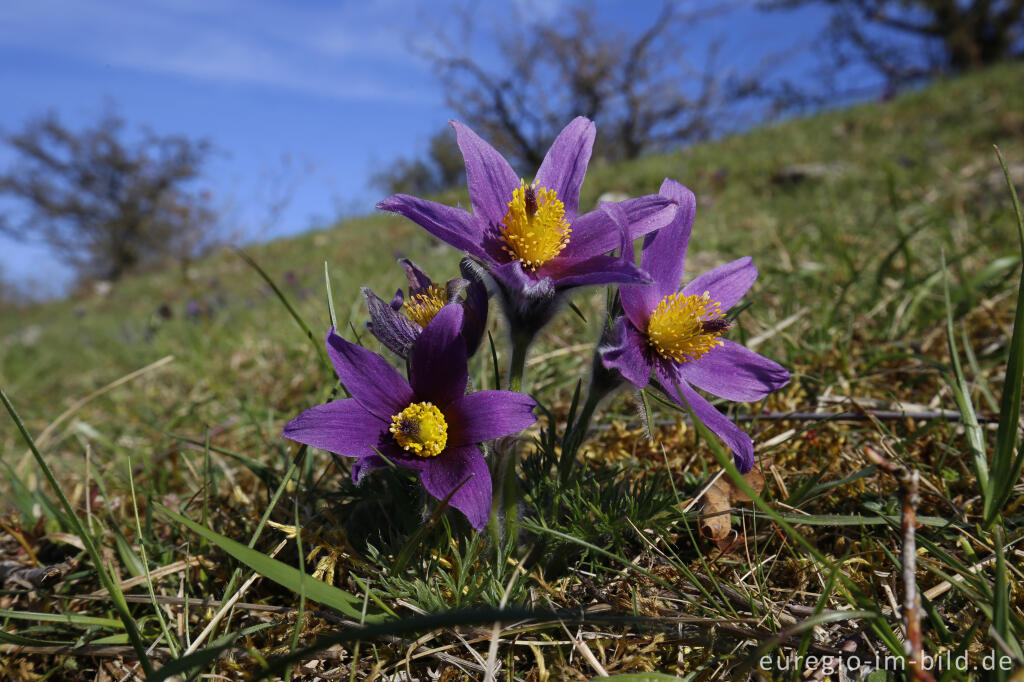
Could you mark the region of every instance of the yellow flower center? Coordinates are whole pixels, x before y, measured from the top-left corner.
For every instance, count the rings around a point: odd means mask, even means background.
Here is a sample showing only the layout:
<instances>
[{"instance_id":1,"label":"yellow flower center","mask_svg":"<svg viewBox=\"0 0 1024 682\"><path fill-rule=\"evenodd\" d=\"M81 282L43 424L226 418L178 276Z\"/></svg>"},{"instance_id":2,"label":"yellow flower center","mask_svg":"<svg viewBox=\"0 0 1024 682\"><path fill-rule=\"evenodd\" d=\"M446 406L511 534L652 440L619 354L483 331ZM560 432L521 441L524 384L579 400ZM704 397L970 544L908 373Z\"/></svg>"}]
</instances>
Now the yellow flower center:
<instances>
[{"instance_id":1,"label":"yellow flower center","mask_svg":"<svg viewBox=\"0 0 1024 682\"><path fill-rule=\"evenodd\" d=\"M564 204L558 198L555 190L534 185L528 186L522 180L520 187L514 191L512 200L508 204L508 210L502 222L501 231L505 241L504 250L513 258L520 261L524 267L533 271L559 254L569 243L571 230L565 217Z\"/></svg>"},{"instance_id":2,"label":"yellow flower center","mask_svg":"<svg viewBox=\"0 0 1024 682\"><path fill-rule=\"evenodd\" d=\"M411 297L403 304L403 311L408 318L422 327L426 326L447 302L447 296L445 288L437 284L431 284L425 292Z\"/></svg>"},{"instance_id":3,"label":"yellow flower center","mask_svg":"<svg viewBox=\"0 0 1024 682\"><path fill-rule=\"evenodd\" d=\"M724 344L719 338L729 327L718 302L711 300L708 292L704 292L701 296L678 293L665 296L652 313L648 326L647 335L651 346L664 358L681 363L695 361L715 348Z\"/></svg>"},{"instance_id":4,"label":"yellow flower center","mask_svg":"<svg viewBox=\"0 0 1024 682\"><path fill-rule=\"evenodd\" d=\"M444 450L447 442L447 424L443 414L436 406L429 402L419 402L410 405L399 413L393 416L390 431L399 445L405 450L421 457L435 457Z\"/></svg>"}]
</instances>

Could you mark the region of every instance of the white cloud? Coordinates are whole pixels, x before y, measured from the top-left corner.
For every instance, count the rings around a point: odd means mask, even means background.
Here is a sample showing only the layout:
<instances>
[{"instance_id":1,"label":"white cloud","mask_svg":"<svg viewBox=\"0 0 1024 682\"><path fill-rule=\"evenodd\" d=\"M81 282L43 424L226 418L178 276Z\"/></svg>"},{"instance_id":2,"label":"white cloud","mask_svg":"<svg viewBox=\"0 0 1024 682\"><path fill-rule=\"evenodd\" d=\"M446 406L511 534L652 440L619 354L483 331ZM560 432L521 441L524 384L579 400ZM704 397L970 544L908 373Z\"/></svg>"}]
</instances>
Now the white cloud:
<instances>
[{"instance_id":1,"label":"white cloud","mask_svg":"<svg viewBox=\"0 0 1024 682\"><path fill-rule=\"evenodd\" d=\"M298 3L275 5L241 1L159 0L142 3L113 0L85 3L74 0L37 0L31 3L11 3L0 6L0 44L65 53L83 61L189 78L291 90L340 99L420 100L437 98L418 58L406 47L406 28L413 17L396 2L349 3L316 10Z\"/></svg>"}]
</instances>

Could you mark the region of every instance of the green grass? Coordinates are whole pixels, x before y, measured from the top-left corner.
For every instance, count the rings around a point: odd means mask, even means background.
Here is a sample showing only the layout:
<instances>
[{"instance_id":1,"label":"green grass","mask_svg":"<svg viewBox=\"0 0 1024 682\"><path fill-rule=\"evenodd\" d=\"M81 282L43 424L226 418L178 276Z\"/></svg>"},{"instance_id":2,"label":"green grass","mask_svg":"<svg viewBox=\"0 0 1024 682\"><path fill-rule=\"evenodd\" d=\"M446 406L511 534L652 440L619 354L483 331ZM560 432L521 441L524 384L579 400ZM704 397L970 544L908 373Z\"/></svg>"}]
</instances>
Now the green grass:
<instances>
[{"instance_id":1,"label":"green grass","mask_svg":"<svg viewBox=\"0 0 1024 682\"><path fill-rule=\"evenodd\" d=\"M884 653L899 652L900 555L899 500L895 482L868 464L865 445L922 472L917 583L924 593L924 649L928 652L1017 655L1024 632L1024 578L1018 569L1024 505L1019 481L993 525L976 478L976 462L993 452L1005 376L1021 262L1012 204L992 144L997 144L1012 167L1024 165L1024 66L1009 65L882 102L774 125L674 154L590 169L581 205L592 206L603 191L649 194L669 175L695 190L699 206L687 263L693 275L738 256L753 255L761 273L732 334L793 370L793 382L763 404L735 408L757 444L767 485L756 504L738 503L731 517L740 542L724 553L703 534L693 496L721 467L713 446L677 412L651 400L652 441L625 394L598 412L598 432L580 451L587 473L560 487L551 474L576 382L586 371L607 294L597 289L573 299L586 319L565 310L532 351L528 385L555 420L520 446L520 537L497 546L436 504L403 471L386 471L355 487L343 460L280 439L283 423L335 390L332 374L276 292L236 253L224 252L188 266L124 280L111 293L4 311L0 318L0 384L38 444L43 463L36 462L12 421L0 419L5 502L0 559L52 563L81 552L52 533L88 534L108 563L99 577L87 556L62 584L37 591L6 585L0 674L27 679L55 664L58 679L91 679L99 666L113 673L134 664L122 609L129 609L155 669L186 649L218 609L179 599L223 600L256 571L260 576L189 660L229 677L333 635L346 654L319 654L322 668L356 679L405 671L443 670L442 680L479 679L490 662L523 680L657 671L694 679L734 678L756 669L758 657L780 651L824 653L851 639ZM440 281L457 273L458 255L403 219L377 214L290 239L246 248L318 340L331 323L323 277L327 262L338 328L372 348L358 287L367 285L385 298L405 282L394 258L409 256ZM899 409L899 404L977 413L978 428L943 419L840 422L757 418L761 412L812 412L826 403L828 410ZM490 660L491 618L468 610L502 604L535 613L560 611L566 628L546 618L503 622L502 642ZM126 590L127 601L66 599L190 559L195 565ZM10 649L31 640L122 647L100 656ZM796 162L834 164L828 177L784 185L773 178ZM335 568L337 590L310 589L296 569ZM491 386L494 372L486 346L471 365L479 386ZM76 528L43 475L51 469L84 528ZM291 526L302 526L301 553L290 539L272 561L268 556L288 535L263 520ZM92 393L169 355L174 358L82 403ZM503 328L491 319L502 373L508 361ZM159 504L213 529L195 534ZM362 620L370 630L358 648L351 630ZM31 617L36 613L67 614L66 622ZM797 680L791 669L771 676Z\"/></svg>"}]
</instances>

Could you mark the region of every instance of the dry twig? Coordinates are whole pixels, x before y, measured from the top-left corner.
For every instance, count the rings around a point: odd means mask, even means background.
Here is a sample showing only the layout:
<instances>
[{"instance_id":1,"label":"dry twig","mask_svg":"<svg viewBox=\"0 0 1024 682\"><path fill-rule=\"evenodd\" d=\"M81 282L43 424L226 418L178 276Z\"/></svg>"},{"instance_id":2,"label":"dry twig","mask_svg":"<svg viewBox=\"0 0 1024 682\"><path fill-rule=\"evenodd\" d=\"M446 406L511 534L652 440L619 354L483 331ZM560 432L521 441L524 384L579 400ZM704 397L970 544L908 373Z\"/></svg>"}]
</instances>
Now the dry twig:
<instances>
[{"instance_id":1,"label":"dry twig","mask_svg":"<svg viewBox=\"0 0 1024 682\"><path fill-rule=\"evenodd\" d=\"M916 510L920 501L919 492L919 472L894 463L868 446L864 448L868 459L880 469L893 476L899 481L902 498L901 528L902 534L902 550L901 554L904 594L902 612L906 636L904 646L911 679L920 682L933 682L934 678L923 665L921 623L920 618L921 603L916 583L916 541L915 536Z\"/></svg>"}]
</instances>

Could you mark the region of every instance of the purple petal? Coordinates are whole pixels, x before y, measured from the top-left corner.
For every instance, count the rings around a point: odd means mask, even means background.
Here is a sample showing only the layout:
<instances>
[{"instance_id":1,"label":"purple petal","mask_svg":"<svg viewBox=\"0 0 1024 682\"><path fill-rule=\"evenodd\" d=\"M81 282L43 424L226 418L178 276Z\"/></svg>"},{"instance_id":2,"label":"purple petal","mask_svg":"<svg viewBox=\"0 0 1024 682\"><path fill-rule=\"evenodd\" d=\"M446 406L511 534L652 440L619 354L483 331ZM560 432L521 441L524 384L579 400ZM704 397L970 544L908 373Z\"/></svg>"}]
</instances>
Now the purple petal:
<instances>
[{"instance_id":1,"label":"purple petal","mask_svg":"<svg viewBox=\"0 0 1024 682\"><path fill-rule=\"evenodd\" d=\"M307 409L285 426L282 435L286 438L324 450L351 457L365 457L374 456L381 443L391 439L387 423L367 411L355 399L342 399Z\"/></svg>"},{"instance_id":2,"label":"purple petal","mask_svg":"<svg viewBox=\"0 0 1024 682\"><path fill-rule=\"evenodd\" d=\"M392 441L383 443L378 450L381 455L375 454L368 457L363 457L352 463L351 471L353 478L357 483L368 473L381 468L385 468L396 465L422 472L429 464L429 458L418 457L404 451Z\"/></svg>"},{"instance_id":3,"label":"purple petal","mask_svg":"<svg viewBox=\"0 0 1024 682\"><path fill-rule=\"evenodd\" d=\"M598 209L587 213L576 218L571 225L572 232L568 243L562 254L565 257L585 257L606 254L621 246L621 238L613 220L606 211Z\"/></svg>"},{"instance_id":4,"label":"purple petal","mask_svg":"<svg viewBox=\"0 0 1024 682\"><path fill-rule=\"evenodd\" d=\"M750 257L744 257L718 267L698 277L684 287L682 293L686 295L700 295L707 291L711 299L720 303L722 311L727 311L735 305L749 289L757 278L758 272Z\"/></svg>"},{"instance_id":5,"label":"purple petal","mask_svg":"<svg viewBox=\"0 0 1024 682\"><path fill-rule=\"evenodd\" d=\"M549 149L535 177L536 182L540 186L555 190L558 198L564 204L566 220L572 222L578 213L580 191L591 155L596 133L596 127L593 122L584 117L577 117L562 130Z\"/></svg>"},{"instance_id":6,"label":"purple petal","mask_svg":"<svg viewBox=\"0 0 1024 682\"><path fill-rule=\"evenodd\" d=\"M562 255L569 257L585 257L604 254L620 247L620 238L618 233L606 212L599 210L595 210L578 217L571 224L572 232L569 243ZM670 200L659 195L646 196L619 202L627 217L629 225L630 238L634 239L669 225L678 211L676 204Z\"/></svg>"},{"instance_id":7,"label":"purple petal","mask_svg":"<svg viewBox=\"0 0 1024 682\"><path fill-rule=\"evenodd\" d=\"M536 273L528 273L523 269L520 261L516 260L491 268L490 273L501 285L510 290L522 293L524 297L532 299L550 298L554 296L553 283L549 277L538 277Z\"/></svg>"},{"instance_id":8,"label":"purple petal","mask_svg":"<svg viewBox=\"0 0 1024 682\"><path fill-rule=\"evenodd\" d=\"M404 296L403 292L399 287L396 292L388 306L393 310L396 311L400 311L404 303Z\"/></svg>"},{"instance_id":9,"label":"purple petal","mask_svg":"<svg viewBox=\"0 0 1024 682\"><path fill-rule=\"evenodd\" d=\"M683 363L679 366L679 375L695 386L716 396L734 401L756 401L787 384L790 378L789 373L780 365L734 342L723 340L725 345L714 349L696 361Z\"/></svg>"},{"instance_id":10,"label":"purple petal","mask_svg":"<svg viewBox=\"0 0 1024 682\"><path fill-rule=\"evenodd\" d=\"M651 286L627 286L619 289L624 310L634 325L641 329L645 329L651 313L663 298L678 291L682 278L686 253L695 213L696 203L693 193L682 185L666 178L662 186L662 194L674 202L679 208L671 224L645 237L641 259L641 268L649 273L655 281Z\"/></svg>"},{"instance_id":11,"label":"purple petal","mask_svg":"<svg viewBox=\"0 0 1024 682\"><path fill-rule=\"evenodd\" d=\"M619 238L619 245L620 253L624 254L624 250L632 246L632 240L629 235L630 233L629 220L627 215L621 204L613 202L601 202L598 210L603 211L611 220L615 232ZM636 262L634 257L632 262Z\"/></svg>"},{"instance_id":12,"label":"purple petal","mask_svg":"<svg viewBox=\"0 0 1024 682\"><path fill-rule=\"evenodd\" d=\"M641 267L650 273L656 282L652 288L657 290L655 304L663 297L677 292L681 284L687 248L696 212L696 200L692 191L674 180L666 179L661 186L661 194L677 204L679 210L671 224L653 234L648 234L645 240L641 258Z\"/></svg>"},{"instance_id":13,"label":"purple petal","mask_svg":"<svg viewBox=\"0 0 1024 682\"><path fill-rule=\"evenodd\" d=\"M628 217L620 204L613 202L601 202L599 209L608 215L620 240L619 251L618 257L625 262L634 265L636 261L634 243L630 235L630 227Z\"/></svg>"},{"instance_id":14,"label":"purple petal","mask_svg":"<svg viewBox=\"0 0 1024 682\"><path fill-rule=\"evenodd\" d=\"M395 194L377 204L377 209L400 214L415 222L439 239L458 249L488 260L492 260L482 246L486 224L475 216L464 210L402 194Z\"/></svg>"},{"instance_id":15,"label":"purple petal","mask_svg":"<svg viewBox=\"0 0 1024 682\"><path fill-rule=\"evenodd\" d=\"M657 195L647 195L619 202L629 218L630 223L631 239L643 236L667 226L674 220L679 207L674 202L659 194Z\"/></svg>"},{"instance_id":16,"label":"purple petal","mask_svg":"<svg viewBox=\"0 0 1024 682\"><path fill-rule=\"evenodd\" d=\"M425 272L410 260L406 258L398 259L399 265L404 268L409 284L409 291L411 297L429 288L434 283Z\"/></svg>"},{"instance_id":17,"label":"purple petal","mask_svg":"<svg viewBox=\"0 0 1024 682\"><path fill-rule=\"evenodd\" d=\"M331 327L326 338L328 355L341 382L352 396L366 411L387 422L396 414L413 402L413 390L401 375L380 356L366 349L351 343L337 335Z\"/></svg>"},{"instance_id":18,"label":"purple petal","mask_svg":"<svg viewBox=\"0 0 1024 682\"><path fill-rule=\"evenodd\" d=\"M749 436L693 389L685 380L681 380L670 371L665 371L664 365L657 368L660 380L672 399L684 406L688 404L698 419L713 432L719 436L734 453L734 460L741 473L746 473L753 467L754 461L753 445Z\"/></svg>"},{"instance_id":19,"label":"purple petal","mask_svg":"<svg viewBox=\"0 0 1024 682\"><path fill-rule=\"evenodd\" d=\"M653 288L653 285L624 285L619 287L620 300L627 318L634 327L645 330L647 329L651 313L657 305L658 299L654 299L648 290Z\"/></svg>"},{"instance_id":20,"label":"purple petal","mask_svg":"<svg viewBox=\"0 0 1024 682\"><path fill-rule=\"evenodd\" d=\"M558 290L580 286L612 283L627 284L639 284L650 283L651 279L649 275L634 264L619 257L605 256L595 256L587 258L555 258L537 270L538 276L551 277L554 281L555 286Z\"/></svg>"},{"instance_id":21,"label":"purple petal","mask_svg":"<svg viewBox=\"0 0 1024 682\"><path fill-rule=\"evenodd\" d=\"M535 423L537 419L532 410L537 404L532 398L517 392L497 390L473 392L460 398L450 405L446 414L449 420L449 446L458 446L480 443L520 432Z\"/></svg>"},{"instance_id":22,"label":"purple petal","mask_svg":"<svg viewBox=\"0 0 1024 682\"><path fill-rule=\"evenodd\" d=\"M418 401L430 401L443 411L451 403L465 394L468 376L465 342L461 334L463 319L463 307L457 303L444 306L424 329L413 346L411 356L410 379Z\"/></svg>"},{"instance_id":23,"label":"purple petal","mask_svg":"<svg viewBox=\"0 0 1024 682\"><path fill-rule=\"evenodd\" d=\"M407 356L409 351L420 332L420 327L374 294L369 288L363 287L361 291L366 299L370 320L367 324L369 331L382 344L390 350L403 358Z\"/></svg>"},{"instance_id":24,"label":"purple petal","mask_svg":"<svg viewBox=\"0 0 1024 682\"><path fill-rule=\"evenodd\" d=\"M428 493L439 499L443 499L458 488L448 503L465 514L473 528L479 530L485 526L490 516L492 493L492 487L489 469L483 456L475 445L445 449L439 456L430 459L427 466L421 471L421 480Z\"/></svg>"},{"instance_id":25,"label":"purple petal","mask_svg":"<svg viewBox=\"0 0 1024 682\"><path fill-rule=\"evenodd\" d=\"M351 472L353 479L358 484L365 475L375 470L388 467L389 465L384 459L375 455L368 457L362 458L352 463Z\"/></svg>"},{"instance_id":26,"label":"purple petal","mask_svg":"<svg viewBox=\"0 0 1024 682\"><path fill-rule=\"evenodd\" d=\"M520 184L519 178L504 157L468 127L457 121L449 121L455 131L458 145L462 153L466 169L466 178L472 206L476 215L495 226L503 220L514 191Z\"/></svg>"},{"instance_id":27,"label":"purple petal","mask_svg":"<svg viewBox=\"0 0 1024 682\"><path fill-rule=\"evenodd\" d=\"M639 388L645 388L649 382L652 367L646 352L647 343L645 337L626 319L620 318L617 322L614 330L615 338L611 345L600 347L599 352L603 363L606 367L618 370L625 379Z\"/></svg>"}]
</instances>

